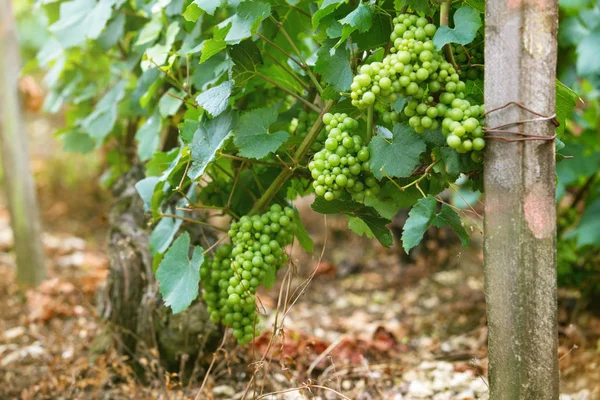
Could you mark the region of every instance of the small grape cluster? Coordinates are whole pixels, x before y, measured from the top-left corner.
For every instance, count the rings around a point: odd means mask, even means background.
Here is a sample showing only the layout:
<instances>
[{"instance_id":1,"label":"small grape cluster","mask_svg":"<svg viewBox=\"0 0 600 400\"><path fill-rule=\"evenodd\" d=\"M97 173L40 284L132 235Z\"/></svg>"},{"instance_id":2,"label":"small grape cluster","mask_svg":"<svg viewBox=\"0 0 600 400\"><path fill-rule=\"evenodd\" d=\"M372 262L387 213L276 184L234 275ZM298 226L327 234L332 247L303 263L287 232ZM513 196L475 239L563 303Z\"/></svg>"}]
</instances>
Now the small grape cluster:
<instances>
[{"instance_id":1,"label":"small grape cluster","mask_svg":"<svg viewBox=\"0 0 600 400\"><path fill-rule=\"evenodd\" d=\"M258 286L263 283L267 273L274 273L286 264L288 258L283 248L291 243L296 230L295 215L293 209L275 204L263 215L244 216L232 224L228 233L234 245L223 245L216 252L213 259L203 265L201 269L201 278L205 290L203 296L207 304L211 320L233 328L233 335L242 345L250 342L255 336L255 322L257 314L255 294Z\"/></svg>"},{"instance_id":2,"label":"small grape cluster","mask_svg":"<svg viewBox=\"0 0 600 400\"><path fill-rule=\"evenodd\" d=\"M303 110L298 113L297 118L293 118L291 121L288 129L289 133L302 138L306 137L307 133L311 129L318 119L318 115L314 113L310 113ZM327 132L323 129L318 135L316 139L311 146L311 150L313 153L318 151L324 146L324 142L327 138Z\"/></svg>"},{"instance_id":3,"label":"small grape cluster","mask_svg":"<svg viewBox=\"0 0 600 400\"><path fill-rule=\"evenodd\" d=\"M441 52L436 50L432 40L437 28L424 18L408 14L401 14L393 19L394 29L390 37L393 44L388 55L380 62L374 62L361 66L351 85L351 94L352 104L358 108L363 109L377 104L377 109L383 109L382 118L383 122L389 124L400 121L406 121L418 134L428 129L437 129L442 122L442 131L447 137L447 144L461 154L474 150L479 152L485 145L480 119L483 113L483 106L476 105L466 97L466 83L460 80L458 71L445 60ZM396 101L398 97L411 98L401 112L388 111L388 104ZM479 159L481 154L473 154L472 159Z\"/></svg>"},{"instance_id":4,"label":"small grape cluster","mask_svg":"<svg viewBox=\"0 0 600 400\"><path fill-rule=\"evenodd\" d=\"M463 46L459 45L451 45L456 63L461 67L460 76L468 80L472 80L483 79L483 70L481 67L484 63L484 59L483 46L470 46L468 50ZM483 43L483 39L482 35L478 33L477 37L475 38L474 42Z\"/></svg>"},{"instance_id":5,"label":"small grape cluster","mask_svg":"<svg viewBox=\"0 0 600 400\"><path fill-rule=\"evenodd\" d=\"M356 201L363 201L367 198L378 194L380 189L377 181L371 173L369 165L370 153L368 148L364 144L363 138L359 135L353 135L349 133L358 127L358 121L351 118L346 114L337 114L325 113L322 121L326 125L325 129L328 134L324 144L324 148L315 154L308 166L313 180L312 184L316 194L323 197L328 201L341 198L345 193L349 193Z\"/></svg>"}]
</instances>

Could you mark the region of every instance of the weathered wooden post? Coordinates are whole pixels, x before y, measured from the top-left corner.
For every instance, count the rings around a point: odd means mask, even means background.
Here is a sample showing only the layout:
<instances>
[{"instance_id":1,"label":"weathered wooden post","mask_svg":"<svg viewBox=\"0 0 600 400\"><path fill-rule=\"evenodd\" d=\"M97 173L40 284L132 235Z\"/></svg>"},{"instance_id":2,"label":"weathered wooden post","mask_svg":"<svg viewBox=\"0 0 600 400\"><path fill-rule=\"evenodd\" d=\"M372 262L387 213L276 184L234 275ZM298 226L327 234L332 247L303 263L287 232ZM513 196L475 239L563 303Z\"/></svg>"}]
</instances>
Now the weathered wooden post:
<instances>
[{"instance_id":1,"label":"weathered wooden post","mask_svg":"<svg viewBox=\"0 0 600 400\"><path fill-rule=\"evenodd\" d=\"M487 114L486 123L488 129L523 120L539 119L538 121L513 125L504 129L521 133L491 133L487 134L522 140L511 142L488 138L485 159L485 286L489 332L489 373L491 400L537 399L548 400L558 399L557 314L556 273L555 173L554 126L552 122L514 105ZM552 116L555 111L555 77L557 49L558 0L486 0L485 101L486 110L493 110L515 100L537 113ZM522 134L537 135L533 139Z\"/></svg>"},{"instance_id":2,"label":"weathered wooden post","mask_svg":"<svg viewBox=\"0 0 600 400\"><path fill-rule=\"evenodd\" d=\"M13 16L11 0L0 0L0 142L5 182L16 252L17 264L17 279L20 284L27 286L36 285L45 278L46 274L44 255L41 240L41 228L35 193L35 188L29 164L27 141L27 135L22 125L18 88L20 65L19 46L16 33L15 21Z\"/></svg>"}]
</instances>

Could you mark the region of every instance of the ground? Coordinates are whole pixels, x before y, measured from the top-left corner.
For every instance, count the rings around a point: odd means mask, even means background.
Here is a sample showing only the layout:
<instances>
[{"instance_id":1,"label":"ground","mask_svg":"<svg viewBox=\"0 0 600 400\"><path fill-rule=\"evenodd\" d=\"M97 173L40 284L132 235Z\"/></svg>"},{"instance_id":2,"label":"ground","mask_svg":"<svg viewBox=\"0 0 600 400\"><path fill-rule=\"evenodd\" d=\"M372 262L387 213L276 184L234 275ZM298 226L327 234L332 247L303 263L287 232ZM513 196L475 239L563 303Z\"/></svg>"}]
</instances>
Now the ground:
<instances>
[{"instance_id":1,"label":"ground","mask_svg":"<svg viewBox=\"0 0 600 400\"><path fill-rule=\"evenodd\" d=\"M481 236L475 228L471 247L464 249L451 239L430 239L414 261L402 262L397 248L385 249L374 241L348 233L344 218L327 218L311 213L306 203L298 204L317 246L314 255L307 255L298 248L292 250L293 267L280 273L280 284L259 296L265 311L262 334L252 346L235 347L229 339L215 355L210 374L199 374L182 385L176 373L164 374L152 356L138 360L145 369L148 380L144 384L137 379L126 359L110 349L101 355L91 351L94 337L104 325L96 313L96 299L109 271L105 243L110 194L97 188L98 162L52 152L48 157L34 150L34 166L46 232L44 242L51 276L37 289L22 293L14 283L13 245L4 204L0 209L0 399L254 399L488 399L485 304L482 273ZM600 318L590 312L577 310L577 292L563 290L559 295L561 399L600 399ZM74 171L86 170L85 177L71 176Z\"/></svg>"}]
</instances>

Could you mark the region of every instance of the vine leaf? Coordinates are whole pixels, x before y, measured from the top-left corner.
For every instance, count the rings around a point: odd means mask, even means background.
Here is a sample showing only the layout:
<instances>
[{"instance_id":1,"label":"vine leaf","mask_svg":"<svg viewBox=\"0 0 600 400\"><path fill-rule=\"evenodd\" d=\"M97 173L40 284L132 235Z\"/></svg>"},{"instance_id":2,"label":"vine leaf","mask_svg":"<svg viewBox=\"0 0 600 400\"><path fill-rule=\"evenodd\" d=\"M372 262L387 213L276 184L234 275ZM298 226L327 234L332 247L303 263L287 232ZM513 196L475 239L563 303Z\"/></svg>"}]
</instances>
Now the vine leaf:
<instances>
[{"instance_id":1,"label":"vine leaf","mask_svg":"<svg viewBox=\"0 0 600 400\"><path fill-rule=\"evenodd\" d=\"M369 148L372 155L370 162L371 169L376 178L381 179L384 177L382 170L390 177L409 177L419 162L419 155L426 150L426 145L422 138L409 126L405 124L396 124L393 129L393 136L391 140L387 140L381 136L374 137L369 144Z\"/></svg>"},{"instance_id":2,"label":"vine leaf","mask_svg":"<svg viewBox=\"0 0 600 400\"><path fill-rule=\"evenodd\" d=\"M422 15L428 12L429 8L428 1L418 0L394 0L395 9L398 10L402 9L404 7L408 7L414 11Z\"/></svg>"},{"instance_id":3,"label":"vine leaf","mask_svg":"<svg viewBox=\"0 0 600 400\"><path fill-rule=\"evenodd\" d=\"M150 236L149 244L149 248L153 256L164 253L168 248L172 242L175 235L178 231L183 221L182 219L179 219L167 217L163 217L154 228ZM176 210L174 214L183 217L185 212L181 210ZM169 214L173 214L172 209L168 207L166 211Z\"/></svg>"},{"instance_id":4,"label":"vine leaf","mask_svg":"<svg viewBox=\"0 0 600 400\"><path fill-rule=\"evenodd\" d=\"M154 194L156 186L162 180L158 177L154 176L150 176L139 181L135 184L135 188L139 195L142 199L144 204L144 211L146 212L151 210L152 206L152 198Z\"/></svg>"},{"instance_id":5,"label":"vine leaf","mask_svg":"<svg viewBox=\"0 0 600 400\"><path fill-rule=\"evenodd\" d=\"M165 36L164 43L158 43L151 47L147 49L146 56L151 60L157 65L160 66L164 65L167 60L176 37L180 30L179 23L176 22L169 25Z\"/></svg>"},{"instance_id":6,"label":"vine leaf","mask_svg":"<svg viewBox=\"0 0 600 400\"><path fill-rule=\"evenodd\" d=\"M579 224L570 234L577 238L577 246L580 247L587 245L591 245L600 246L600 226L597 222L600 217L600 198L597 198L589 204L586 208Z\"/></svg>"},{"instance_id":7,"label":"vine leaf","mask_svg":"<svg viewBox=\"0 0 600 400\"><path fill-rule=\"evenodd\" d=\"M357 30L362 33L366 32L372 27L372 13L370 7L362 3L360 3L358 7L344 18L339 21L343 26L341 38L334 47L334 49L338 48L353 32ZM332 48L330 52L334 52Z\"/></svg>"},{"instance_id":8,"label":"vine leaf","mask_svg":"<svg viewBox=\"0 0 600 400\"><path fill-rule=\"evenodd\" d=\"M231 25L224 40L228 44L237 44L253 35L257 33L258 28L263 20L267 18L271 13L271 5L260 1L246 1L239 4L234 15L220 23L217 27L222 28Z\"/></svg>"},{"instance_id":9,"label":"vine leaf","mask_svg":"<svg viewBox=\"0 0 600 400\"><path fill-rule=\"evenodd\" d=\"M99 101L94 110L88 117L83 120L81 125L85 129L89 136L95 139L97 144L103 141L106 136L112 131L117 118L117 107L120 100L124 97L125 91L125 87L126 81L120 82L105 94L103 98Z\"/></svg>"},{"instance_id":10,"label":"vine leaf","mask_svg":"<svg viewBox=\"0 0 600 400\"><path fill-rule=\"evenodd\" d=\"M141 30L135 43L135 46L141 46L153 42L157 39L161 32L163 28L161 17L161 13L155 13L152 18Z\"/></svg>"},{"instance_id":11,"label":"vine leaf","mask_svg":"<svg viewBox=\"0 0 600 400\"><path fill-rule=\"evenodd\" d=\"M321 20L335 11L341 4L346 2L343 0L324 0L321 6L315 13L312 17L312 22L313 30L316 30Z\"/></svg>"},{"instance_id":12,"label":"vine leaf","mask_svg":"<svg viewBox=\"0 0 600 400\"><path fill-rule=\"evenodd\" d=\"M433 222L433 225L437 227L449 226L458 236L461 241L462 247L467 247L469 240L469 236L467 232L463 226L459 215L449 205L443 204L441 208L440 213L436 215L436 217Z\"/></svg>"},{"instance_id":13,"label":"vine leaf","mask_svg":"<svg viewBox=\"0 0 600 400\"><path fill-rule=\"evenodd\" d=\"M312 239L309 235L297 211L295 211L295 222L297 226L296 230L295 235L299 243L306 252L311 253L314 251L314 243Z\"/></svg>"},{"instance_id":14,"label":"vine leaf","mask_svg":"<svg viewBox=\"0 0 600 400\"><path fill-rule=\"evenodd\" d=\"M382 187L380 193L376 196L370 197L365 199L365 205L373 208L384 218L391 220L398 212L401 208L410 208L421 198L421 194L415 186L412 186L401 192L392 182L386 182Z\"/></svg>"},{"instance_id":15,"label":"vine leaf","mask_svg":"<svg viewBox=\"0 0 600 400\"><path fill-rule=\"evenodd\" d=\"M193 180L195 180L204 174L206 168L210 162L214 161L216 153L222 148L227 140L232 135L232 130L235 124L235 116L232 112L220 114L217 118L209 120L205 119L199 123L198 128L195 132L191 145L191 158L192 162L187 175Z\"/></svg>"},{"instance_id":16,"label":"vine leaf","mask_svg":"<svg viewBox=\"0 0 600 400\"><path fill-rule=\"evenodd\" d=\"M203 63L226 48L227 44L224 39L228 30L228 26L221 29L215 28L212 39L208 39L202 42L200 50L201 54L200 63Z\"/></svg>"},{"instance_id":17,"label":"vine leaf","mask_svg":"<svg viewBox=\"0 0 600 400\"><path fill-rule=\"evenodd\" d=\"M463 246L466 247L469 241L469 235L462 225L460 217L452 208L445 204L441 206L440 214L436 213L437 203L436 199L429 194L426 198L421 198L413 208L409 211L409 217L404 225L402 236L403 247L406 253L416 246L420 243L426 230L433 225L437 227L449 226L459 237Z\"/></svg>"},{"instance_id":18,"label":"vine leaf","mask_svg":"<svg viewBox=\"0 0 600 400\"><path fill-rule=\"evenodd\" d=\"M420 243L426 230L430 227L436 214L436 199L430 195L425 198L420 199L414 207L409 211L409 216L404 225L402 235L402 241L405 252L408 253L414 247Z\"/></svg>"},{"instance_id":19,"label":"vine leaf","mask_svg":"<svg viewBox=\"0 0 600 400\"><path fill-rule=\"evenodd\" d=\"M221 84L206 91L205 91L196 97L197 104L210 114L213 116L217 116L226 110L232 89L232 84L229 80Z\"/></svg>"},{"instance_id":20,"label":"vine leaf","mask_svg":"<svg viewBox=\"0 0 600 400\"><path fill-rule=\"evenodd\" d=\"M556 133L560 135L564 132L565 128L566 120L569 115L574 108L576 104L576 100L578 96L576 92L571 89L558 80L556 80L556 117L560 124L556 129Z\"/></svg>"},{"instance_id":21,"label":"vine leaf","mask_svg":"<svg viewBox=\"0 0 600 400\"><path fill-rule=\"evenodd\" d=\"M311 206L312 209L323 214L345 214L350 217L356 217L363 221L375 238L385 247L391 247L393 244L393 237L390 230L385 226L391 221L379 216L374 209L353 201L334 200L328 201L321 197L317 197ZM359 227L354 222L354 227L360 231Z\"/></svg>"},{"instance_id":22,"label":"vine leaf","mask_svg":"<svg viewBox=\"0 0 600 400\"><path fill-rule=\"evenodd\" d=\"M350 63L350 54L346 46L335 49L333 54L329 53L333 48L335 41L331 40L325 42L317 52L317 60L314 68L315 72L321 74L324 80L335 88L339 92L348 91L352 82L353 75Z\"/></svg>"},{"instance_id":23,"label":"vine leaf","mask_svg":"<svg viewBox=\"0 0 600 400\"><path fill-rule=\"evenodd\" d=\"M263 62L260 50L254 42L250 40L247 40L239 44L229 48L229 54L234 64L232 70L232 77L237 87L244 87L247 81L249 81L257 72L258 66L263 63Z\"/></svg>"},{"instance_id":24,"label":"vine leaf","mask_svg":"<svg viewBox=\"0 0 600 400\"><path fill-rule=\"evenodd\" d=\"M479 28L481 27L482 23L480 14L472 8L466 5L464 5L454 13L454 28L450 28L447 26L442 26L438 29L433 38L433 42L437 50L439 50L445 45L449 43L457 43L462 45L466 45L473 41Z\"/></svg>"},{"instance_id":25,"label":"vine leaf","mask_svg":"<svg viewBox=\"0 0 600 400\"><path fill-rule=\"evenodd\" d=\"M577 63L576 65L577 73L582 76L589 76L597 74L600 74L600 27L596 27L593 31L582 40L581 40L577 46Z\"/></svg>"},{"instance_id":26,"label":"vine leaf","mask_svg":"<svg viewBox=\"0 0 600 400\"><path fill-rule=\"evenodd\" d=\"M159 146L160 138L159 134L162 126L160 117L156 111L152 116L149 117L136 133L135 137L139 144L138 147L138 154L142 162L150 159Z\"/></svg>"},{"instance_id":27,"label":"vine leaf","mask_svg":"<svg viewBox=\"0 0 600 400\"><path fill-rule=\"evenodd\" d=\"M204 260L203 248L199 246L195 246L191 261L188 256L190 244L190 238L188 233L184 231L173 243L166 253L160 264L156 274L159 284L160 293L163 297L166 306L170 306L174 314L184 311L196 299L198 295L200 275L200 267Z\"/></svg>"},{"instance_id":28,"label":"vine leaf","mask_svg":"<svg viewBox=\"0 0 600 400\"><path fill-rule=\"evenodd\" d=\"M87 153L93 150L95 146L94 141L85 133L74 129L66 132L60 135L60 137L63 143L63 150L68 152L72 152Z\"/></svg>"},{"instance_id":29,"label":"vine leaf","mask_svg":"<svg viewBox=\"0 0 600 400\"><path fill-rule=\"evenodd\" d=\"M218 7L223 3L221 0L194 0L186 9L183 16L186 20L192 22L196 22L200 16L204 13L206 13L212 16L215 12Z\"/></svg>"},{"instance_id":30,"label":"vine leaf","mask_svg":"<svg viewBox=\"0 0 600 400\"><path fill-rule=\"evenodd\" d=\"M64 48L74 47L85 43L86 39L97 39L105 27L112 14L113 1L79 0L72 0L74 1L64 2L60 5L60 19L50 26L49 30L54 33L58 40Z\"/></svg>"},{"instance_id":31,"label":"vine leaf","mask_svg":"<svg viewBox=\"0 0 600 400\"><path fill-rule=\"evenodd\" d=\"M272 152L274 152L289 138L289 133L283 131L279 131L274 133L269 132L269 128L277 119L277 111L272 108L263 108L247 112L241 116L234 135L234 143L239 149L239 155L243 157L258 159L263 158Z\"/></svg>"},{"instance_id":32,"label":"vine leaf","mask_svg":"<svg viewBox=\"0 0 600 400\"><path fill-rule=\"evenodd\" d=\"M175 115L181 106L183 102L181 99L186 94L171 87L159 100L158 105L160 115L164 118Z\"/></svg>"}]
</instances>

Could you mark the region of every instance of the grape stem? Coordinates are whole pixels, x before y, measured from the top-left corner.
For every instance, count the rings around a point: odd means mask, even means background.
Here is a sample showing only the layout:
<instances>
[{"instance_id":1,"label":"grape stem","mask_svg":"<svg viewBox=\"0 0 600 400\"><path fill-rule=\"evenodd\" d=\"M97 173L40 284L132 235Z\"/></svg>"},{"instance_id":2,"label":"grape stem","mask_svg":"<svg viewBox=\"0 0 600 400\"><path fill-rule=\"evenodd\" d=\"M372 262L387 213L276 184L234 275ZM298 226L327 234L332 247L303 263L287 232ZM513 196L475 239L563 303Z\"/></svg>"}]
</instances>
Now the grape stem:
<instances>
[{"instance_id":1,"label":"grape stem","mask_svg":"<svg viewBox=\"0 0 600 400\"><path fill-rule=\"evenodd\" d=\"M440 26L449 26L449 16L451 0L445 0L441 2L440 11ZM454 67L456 71L460 71L460 67L456 64L453 54L451 44L447 43L443 48L446 60Z\"/></svg>"},{"instance_id":2,"label":"grape stem","mask_svg":"<svg viewBox=\"0 0 600 400\"><path fill-rule=\"evenodd\" d=\"M367 116L367 144L371 139L373 134L374 106L370 105L368 109Z\"/></svg>"},{"instance_id":3,"label":"grape stem","mask_svg":"<svg viewBox=\"0 0 600 400\"><path fill-rule=\"evenodd\" d=\"M408 184L404 186L401 186L396 182L388 175L381 169L380 171L389 181L401 191L404 191L410 187L415 185L424 197L426 197L421 189L418 185L418 183L428 176L431 169L440 161L438 160L430 164L425 170L423 174L418 178Z\"/></svg>"},{"instance_id":4,"label":"grape stem","mask_svg":"<svg viewBox=\"0 0 600 400\"><path fill-rule=\"evenodd\" d=\"M253 215L263 210L273 199L288 179L293 175L295 168L284 168L281 172L258 200L248 215ZM323 125L322 119L323 115L329 111L334 104L334 100L329 100L322 111L310 130L294 154L293 158L296 163L300 163L307 153L316 139Z\"/></svg>"}]
</instances>

